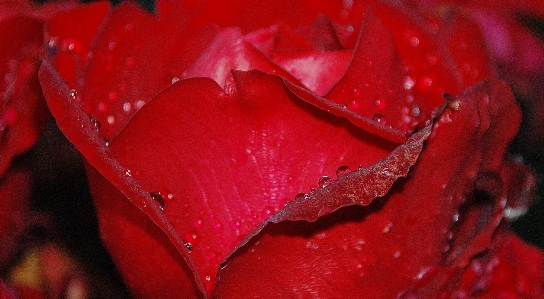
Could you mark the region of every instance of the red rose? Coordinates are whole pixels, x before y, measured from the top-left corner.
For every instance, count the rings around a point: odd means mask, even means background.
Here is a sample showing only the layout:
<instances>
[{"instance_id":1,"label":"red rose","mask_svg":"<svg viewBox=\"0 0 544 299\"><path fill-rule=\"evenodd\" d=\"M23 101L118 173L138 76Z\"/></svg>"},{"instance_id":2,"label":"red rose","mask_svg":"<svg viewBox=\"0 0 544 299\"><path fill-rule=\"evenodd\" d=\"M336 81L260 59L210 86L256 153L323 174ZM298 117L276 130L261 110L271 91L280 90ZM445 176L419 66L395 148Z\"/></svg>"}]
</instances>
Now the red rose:
<instances>
[{"instance_id":1,"label":"red rose","mask_svg":"<svg viewBox=\"0 0 544 299\"><path fill-rule=\"evenodd\" d=\"M103 239L131 291L139 298L249 297L386 298L445 298L495 295L537 298L543 296L542 254L509 234L501 224L505 210L525 207L534 180L530 172L504 154L519 125L520 114L508 87L496 79L479 32L471 32L475 25L460 15L428 24L419 14L396 3L366 2L315 3L302 1L226 3L220 1L191 4L158 3L155 16L125 2L110 11L89 47L83 47L74 71L64 69L53 46L51 59L62 75L47 61L40 70L40 80L50 108L63 132L85 157ZM78 33L69 34L61 28L47 34L60 43L69 37L78 45ZM527 274L517 271L517 263L530 264L524 253L537 262Z\"/></svg>"}]
</instances>

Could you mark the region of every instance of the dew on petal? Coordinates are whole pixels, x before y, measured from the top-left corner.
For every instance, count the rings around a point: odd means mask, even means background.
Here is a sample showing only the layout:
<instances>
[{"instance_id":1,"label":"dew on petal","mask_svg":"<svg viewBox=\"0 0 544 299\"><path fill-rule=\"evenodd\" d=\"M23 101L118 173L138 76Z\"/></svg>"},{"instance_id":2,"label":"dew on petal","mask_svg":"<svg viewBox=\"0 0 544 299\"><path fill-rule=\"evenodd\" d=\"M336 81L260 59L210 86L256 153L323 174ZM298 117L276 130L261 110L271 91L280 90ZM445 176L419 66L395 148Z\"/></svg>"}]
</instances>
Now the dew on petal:
<instances>
[{"instance_id":1,"label":"dew on petal","mask_svg":"<svg viewBox=\"0 0 544 299\"><path fill-rule=\"evenodd\" d=\"M93 129L94 127L96 131L100 130L101 126L100 122L97 119L91 118L91 120L90 120L93 127Z\"/></svg>"},{"instance_id":2,"label":"dew on petal","mask_svg":"<svg viewBox=\"0 0 544 299\"><path fill-rule=\"evenodd\" d=\"M411 108L411 113L413 117L418 117L420 115L421 111L418 105L413 105L412 110Z\"/></svg>"},{"instance_id":3,"label":"dew on petal","mask_svg":"<svg viewBox=\"0 0 544 299\"><path fill-rule=\"evenodd\" d=\"M420 43L420 42L419 38L418 38L414 36L414 37L411 38L410 41L409 40L411 46L413 47L417 47Z\"/></svg>"},{"instance_id":4,"label":"dew on petal","mask_svg":"<svg viewBox=\"0 0 544 299\"><path fill-rule=\"evenodd\" d=\"M262 210L261 214L261 218L264 220L270 217L274 212L274 208L270 206L267 206Z\"/></svg>"},{"instance_id":5,"label":"dew on petal","mask_svg":"<svg viewBox=\"0 0 544 299\"><path fill-rule=\"evenodd\" d=\"M372 120L373 120L380 123L385 124L385 116L381 114L377 113L379 114L375 114L372 118Z\"/></svg>"},{"instance_id":6,"label":"dew on petal","mask_svg":"<svg viewBox=\"0 0 544 299\"><path fill-rule=\"evenodd\" d=\"M403 85L404 89L409 90L413 88L415 84L415 82L411 77L407 76L406 75Z\"/></svg>"},{"instance_id":7,"label":"dew on petal","mask_svg":"<svg viewBox=\"0 0 544 299\"><path fill-rule=\"evenodd\" d=\"M191 252L192 252L193 249L193 245L189 242L185 243L184 244L184 245L190 253Z\"/></svg>"},{"instance_id":8,"label":"dew on petal","mask_svg":"<svg viewBox=\"0 0 544 299\"><path fill-rule=\"evenodd\" d=\"M164 198L160 192L154 192L150 193L151 198L158 203L161 210L164 210L165 208L166 203Z\"/></svg>"},{"instance_id":9,"label":"dew on petal","mask_svg":"<svg viewBox=\"0 0 544 299\"><path fill-rule=\"evenodd\" d=\"M305 193L298 193L295 197L294 199L297 200L301 200L307 197L307 194Z\"/></svg>"},{"instance_id":10,"label":"dew on petal","mask_svg":"<svg viewBox=\"0 0 544 299\"><path fill-rule=\"evenodd\" d=\"M385 108L386 104L385 98L381 97L379 97L375 99L374 104L376 107L377 108L381 110Z\"/></svg>"},{"instance_id":11,"label":"dew on petal","mask_svg":"<svg viewBox=\"0 0 544 299\"><path fill-rule=\"evenodd\" d=\"M71 97L70 102L71 102L75 101L77 96L77 92L73 89L71 89L70 92L70 99Z\"/></svg>"},{"instance_id":12,"label":"dew on petal","mask_svg":"<svg viewBox=\"0 0 544 299\"><path fill-rule=\"evenodd\" d=\"M191 229L186 233L185 240L193 246L195 246L199 243L200 239L196 231L197 230Z\"/></svg>"},{"instance_id":13,"label":"dew on petal","mask_svg":"<svg viewBox=\"0 0 544 299\"><path fill-rule=\"evenodd\" d=\"M115 122L115 117L113 116L108 116L107 119L108 124L113 125Z\"/></svg>"},{"instance_id":14,"label":"dew on petal","mask_svg":"<svg viewBox=\"0 0 544 299\"><path fill-rule=\"evenodd\" d=\"M320 178L318 182L318 186L321 188L324 188L328 186L332 181L332 179L331 178L327 176L324 176Z\"/></svg>"},{"instance_id":15,"label":"dew on petal","mask_svg":"<svg viewBox=\"0 0 544 299\"><path fill-rule=\"evenodd\" d=\"M382 232L384 233L388 233L393 225L391 222L389 223L383 228Z\"/></svg>"},{"instance_id":16,"label":"dew on petal","mask_svg":"<svg viewBox=\"0 0 544 299\"><path fill-rule=\"evenodd\" d=\"M347 166L343 165L339 167L338 167L336 171L336 175L338 178L346 174L347 173L351 172L350 168Z\"/></svg>"},{"instance_id":17,"label":"dew on petal","mask_svg":"<svg viewBox=\"0 0 544 299\"><path fill-rule=\"evenodd\" d=\"M361 94L361 91L357 89L353 89L352 91L354 98L359 98Z\"/></svg>"},{"instance_id":18,"label":"dew on petal","mask_svg":"<svg viewBox=\"0 0 544 299\"><path fill-rule=\"evenodd\" d=\"M145 101L141 100L138 100L136 103L136 108L139 109L145 104Z\"/></svg>"},{"instance_id":19,"label":"dew on petal","mask_svg":"<svg viewBox=\"0 0 544 299\"><path fill-rule=\"evenodd\" d=\"M198 229L199 228L203 227L202 226L202 221L201 219L197 219L193 222L193 226Z\"/></svg>"},{"instance_id":20,"label":"dew on petal","mask_svg":"<svg viewBox=\"0 0 544 299\"><path fill-rule=\"evenodd\" d=\"M123 110L128 113L129 111L130 113L131 107L131 103L129 102L125 102L123 105Z\"/></svg>"},{"instance_id":21,"label":"dew on petal","mask_svg":"<svg viewBox=\"0 0 544 299\"><path fill-rule=\"evenodd\" d=\"M352 110L357 110L359 107L359 102L355 100L353 100L348 104L348 108Z\"/></svg>"}]
</instances>

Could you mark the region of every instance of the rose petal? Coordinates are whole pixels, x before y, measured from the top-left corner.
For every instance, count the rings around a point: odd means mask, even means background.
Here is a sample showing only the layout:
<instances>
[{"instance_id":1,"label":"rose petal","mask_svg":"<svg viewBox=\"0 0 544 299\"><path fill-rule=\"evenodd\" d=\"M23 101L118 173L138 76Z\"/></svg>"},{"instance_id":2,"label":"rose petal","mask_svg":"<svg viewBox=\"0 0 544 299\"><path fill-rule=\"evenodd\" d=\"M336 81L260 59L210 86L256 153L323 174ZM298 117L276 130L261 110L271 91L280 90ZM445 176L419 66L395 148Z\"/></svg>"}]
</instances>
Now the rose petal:
<instances>
[{"instance_id":1,"label":"rose petal","mask_svg":"<svg viewBox=\"0 0 544 299\"><path fill-rule=\"evenodd\" d=\"M370 9L365 15L364 21L360 31L356 47L346 75L326 94L326 98L343 105L360 114L381 123L386 123L395 128L406 132L411 130L413 125L417 124L420 111L415 115L411 112L417 104L408 89L404 88L404 83L406 75L404 68L397 51L394 38L375 16Z\"/></svg>"},{"instance_id":2,"label":"rose petal","mask_svg":"<svg viewBox=\"0 0 544 299\"><path fill-rule=\"evenodd\" d=\"M0 181L0 248L3 248L0 252L0 267L4 269L14 256L18 249L18 240L28 226L28 203L30 195L30 175L27 169L19 167L8 172Z\"/></svg>"},{"instance_id":3,"label":"rose petal","mask_svg":"<svg viewBox=\"0 0 544 299\"><path fill-rule=\"evenodd\" d=\"M353 297L394 298L411 287L411 281L417 282L431 273L433 269L449 263L459 270L466 266L472 257L488 247L503 210L504 192L492 189L494 184L477 183L476 175L500 170L502 156L518 125L519 113L511 94L505 85L495 80L476 87L455 98L435 126L432 134L415 167L406 179L401 179L382 200L372 202L369 206L344 208L312 223L287 221L268 226L251 242L230 257L230 262L219 272L216 295L220 298L236 298L240 296L268 296L299 297L306 293L321 298ZM491 194L489 205L491 209L480 209L478 205L460 216L475 220L476 216L485 216L478 226L473 227L468 220L465 224L466 234L458 235L452 224L459 220L451 218L471 196L479 194L480 187ZM449 249L448 232L451 228L455 236L453 240L466 243L459 251ZM438 280L437 285L442 285L450 279L449 273ZM435 297L437 289L426 284L431 292L429 297ZM451 147L451 139L456 141L456 147Z\"/></svg>"},{"instance_id":4,"label":"rose petal","mask_svg":"<svg viewBox=\"0 0 544 299\"><path fill-rule=\"evenodd\" d=\"M40 81L44 87L44 93L52 113L56 118L58 126L67 137L86 158L88 162L105 176L109 178L122 193L129 198L130 202L139 209L164 232L172 244L185 260L188 268L192 270L194 276L198 273L190 256L182 241L173 228L171 224L161 211L159 204L153 200L151 194L142 189L140 183L133 178L128 170L121 165L113 156L102 139L98 134L92 120L83 110L80 104L75 99L73 93L59 75L53 68L49 62L45 61L40 69ZM200 291L204 289L203 284L197 280L196 284ZM61 115L68 117L57 117Z\"/></svg>"},{"instance_id":5,"label":"rose petal","mask_svg":"<svg viewBox=\"0 0 544 299\"><path fill-rule=\"evenodd\" d=\"M53 63L64 79L68 81L68 85L72 88L76 87L76 78L81 78L83 69L85 65L91 43L110 6L107 2L103 1L78 7L65 12L59 13L48 19L45 26L45 31L46 41L48 48L48 53Z\"/></svg>"}]
</instances>

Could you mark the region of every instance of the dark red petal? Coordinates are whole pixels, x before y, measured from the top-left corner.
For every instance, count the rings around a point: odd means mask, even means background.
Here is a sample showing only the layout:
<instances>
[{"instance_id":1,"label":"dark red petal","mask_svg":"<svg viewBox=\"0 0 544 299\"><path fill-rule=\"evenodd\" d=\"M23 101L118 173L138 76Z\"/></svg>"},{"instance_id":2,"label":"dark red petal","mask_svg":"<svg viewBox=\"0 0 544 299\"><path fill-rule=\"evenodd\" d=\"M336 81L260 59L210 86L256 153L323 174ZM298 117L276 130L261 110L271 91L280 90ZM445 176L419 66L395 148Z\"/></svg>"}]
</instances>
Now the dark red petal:
<instances>
[{"instance_id":1,"label":"dark red petal","mask_svg":"<svg viewBox=\"0 0 544 299\"><path fill-rule=\"evenodd\" d=\"M123 193L135 207L139 209L158 227L163 231L192 271L194 275L198 273L190 256L183 242L161 210L160 205L152 198L151 194L145 191L137 180L132 177L131 173L116 160L97 131L92 119L84 112L80 104L75 98L75 96L49 62L45 61L40 69L39 75L45 96L52 114L56 117L57 125L66 136L85 157L90 164L111 181L113 185ZM197 279L196 283L200 290L204 289L202 282Z\"/></svg>"},{"instance_id":2,"label":"dark red petal","mask_svg":"<svg viewBox=\"0 0 544 299\"><path fill-rule=\"evenodd\" d=\"M9 166L14 156L30 148L34 143L43 129L47 118L47 113L37 76L37 70L39 66L38 51L42 43L42 22L32 18L18 16L0 21L0 39L4 41L0 50L0 75L3 79L0 84L0 178Z\"/></svg>"},{"instance_id":3,"label":"dark red petal","mask_svg":"<svg viewBox=\"0 0 544 299\"><path fill-rule=\"evenodd\" d=\"M10 170L0 181L0 249L0 267L4 270L11 258L13 258L15 253L19 250L18 246L19 238L23 233L27 227L28 208L28 203L30 195L30 175L27 169L18 168Z\"/></svg>"},{"instance_id":4,"label":"dark red petal","mask_svg":"<svg viewBox=\"0 0 544 299\"><path fill-rule=\"evenodd\" d=\"M148 298L156 296L162 296L162 298L203 298L195 283L193 270L189 268L184 260L162 231L149 218L136 207L107 180L92 167L87 165L87 173L98 218L101 237L122 276L125 283L136 298Z\"/></svg>"},{"instance_id":5,"label":"dark red petal","mask_svg":"<svg viewBox=\"0 0 544 299\"><path fill-rule=\"evenodd\" d=\"M470 295L471 297L480 299L489 298L544 298L544 257L541 250L527 244L513 234L504 230L498 233L491 246L489 253L472 261L465 271L462 278L458 293Z\"/></svg>"},{"instance_id":6,"label":"dark red petal","mask_svg":"<svg viewBox=\"0 0 544 299\"><path fill-rule=\"evenodd\" d=\"M503 154L519 123L519 112L506 85L495 80L478 86L455 98L437 123L418 161L406 179L400 179L383 199L373 201L368 207L353 207L341 209L312 223L287 221L268 226L249 243L230 257L230 261L219 273L216 294L218 298L236 298L243 294L248 297L281 295L285 297L298 297L308 293L321 298L345 298L365 296L371 298L395 298L419 281L426 282L425 278L437 268L449 265L458 271L467 265L472 257L488 247L500 219L505 198L504 192L496 187L486 174L500 171ZM486 205L475 205L463 211L462 204L481 192L490 192ZM464 245L458 252L447 247L452 243L447 233L451 230L455 241L465 241ZM459 211L461 219L472 219L461 226L463 234L458 234L453 224L460 220L455 216ZM438 285L446 284L450 278L449 273L437 281ZM481 221L476 227L470 224L479 215ZM438 289L424 284L431 291Z\"/></svg>"},{"instance_id":7,"label":"dark red petal","mask_svg":"<svg viewBox=\"0 0 544 299\"><path fill-rule=\"evenodd\" d=\"M153 192L164 207L164 213L175 226L178 232L193 250L191 254L198 266L204 282L208 275L212 284L218 266L242 238L266 218L283 207L286 202L294 199L296 194L318 186L319 179L325 175L334 177L339 166L346 165L354 169L374 163L390 152L393 144L360 130L341 118L332 116L308 104L291 93L281 78L258 72L235 72L234 85L226 94L210 79L199 78L182 80L166 89L140 110L117 138L112 141L110 147L116 157L149 192ZM117 230L108 238L114 242L123 230ZM321 136L329 136L325 142Z\"/></svg>"}]
</instances>

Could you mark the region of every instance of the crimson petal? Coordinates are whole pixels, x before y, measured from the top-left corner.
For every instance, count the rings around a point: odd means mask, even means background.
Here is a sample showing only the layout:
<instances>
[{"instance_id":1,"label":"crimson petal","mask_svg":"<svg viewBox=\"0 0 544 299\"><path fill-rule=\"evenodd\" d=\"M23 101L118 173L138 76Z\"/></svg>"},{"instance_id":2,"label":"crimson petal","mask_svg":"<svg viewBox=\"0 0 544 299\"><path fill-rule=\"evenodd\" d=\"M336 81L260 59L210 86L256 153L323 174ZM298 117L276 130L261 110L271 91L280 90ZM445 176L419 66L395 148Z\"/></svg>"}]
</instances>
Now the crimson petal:
<instances>
[{"instance_id":1,"label":"crimson petal","mask_svg":"<svg viewBox=\"0 0 544 299\"><path fill-rule=\"evenodd\" d=\"M6 172L14 156L29 149L34 143L45 126L47 118L47 112L37 77L37 70L39 66L38 51L43 39L42 34L43 23L37 19L21 16L17 16L0 21L0 38L5 41L0 50L0 73L4 79L0 85L1 96L0 101L0 177Z\"/></svg>"},{"instance_id":2,"label":"crimson petal","mask_svg":"<svg viewBox=\"0 0 544 299\"><path fill-rule=\"evenodd\" d=\"M490 80L454 98L437 122L425 147L416 164L405 179L400 179L383 199L374 201L366 207L346 207L310 223L302 221L287 221L269 225L245 246L238 249L218 275L216 294L217 298L236 298L243 294L250 297L280 295L289 299L309 294L322 298L358 298L362 295L372 298L395 298L418 283L433 299L445 284L454 284L457 276L473 257L488 247L502 215L506 192L494 185L496 176L487 174L499 173L504 153L519 124L519 112L506 84ZM483 199L484 205L470 205L467 210L461 206L474 196L478 197L488 191ZM468 219L458 230L454 224L460 219ZM449 246L455 242L464 243L462 247ZM481 221L475 227L470 223L477 218ZM453 243L450 236L449 232L453 233ZM460 218L454 217L458 211ZM438 277L432 273L442 273Z\"/></svg>"},{"instance_id":3,"label":"crimson petal","mask_svg":"<svg viewBox=\"0 0 544 299\"><path fill-rule=\"evenodd\" d=\"M189 268L196 276L198 272L184 244L169 221L162 212L159 204L153 200L152 196L142 188L139 182L133 178L129 172L111 154L104 141L98 134L92 120L83 110L80 103L76 101L75 96L49 62L45 61L39 71L40 81L51 112L56 118L58 126L67 137L86 158L91 165L100 171L102 175L110 179L114 186L118 188L129 199L132 204L138 208L162 230L176 249L184 258ZM199 290L204 290L201 280L195 280Z\"/></svg>"}]
</instances>

